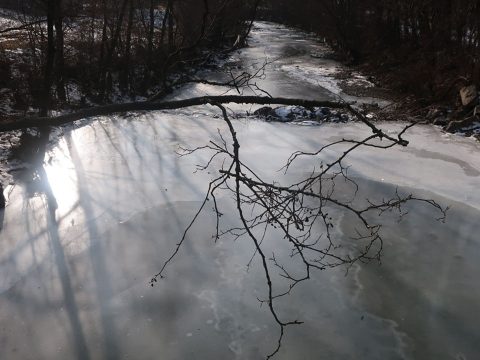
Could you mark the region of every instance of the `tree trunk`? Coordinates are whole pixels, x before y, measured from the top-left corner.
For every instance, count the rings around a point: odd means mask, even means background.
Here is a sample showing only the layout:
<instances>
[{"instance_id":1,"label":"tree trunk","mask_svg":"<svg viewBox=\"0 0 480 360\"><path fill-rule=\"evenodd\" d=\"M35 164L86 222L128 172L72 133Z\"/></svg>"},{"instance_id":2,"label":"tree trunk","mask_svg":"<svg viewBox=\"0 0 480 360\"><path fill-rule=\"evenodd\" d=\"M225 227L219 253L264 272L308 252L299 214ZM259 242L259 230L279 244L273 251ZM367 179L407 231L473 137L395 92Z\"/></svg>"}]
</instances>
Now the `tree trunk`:
<instances>
[{"instance_id":1,"label":"tree trunk","mask_svg":"<svg viewBox=\"0 0 480 360\"><path fill-rule=\"evenodd\" d=\"M55 44L54 31L55 9L55 5L54 0L47 0L47 46L45 66L44 77L44 90L41 108L40 112L42 116L47 116L48 111L51 107L51 89L53 81L53 72L55 56Z\"/></svg>"},{"instance_id":2,"label":"tree trunk","mask_svg":"<svg viewBox=\"0 0 480 360\"><path fill-rule=\"evenodd\" d=\"M127 4L130 0L123 0L116 24L115 28L113 30L113 34L109 48L103 63L100 82L100 94L103 100L105 96L107 88L107 79L111 78L111 74L108 73L111 71L111 65L116 48L119 40L126 9Z\"/></svg>"},{"instance_id":3,"label":"tree trunk","mask_svg":"<svg viewBox=\"0 0 480 360\"><path fill-rule=\"evenodd\" d=\"M100 80L99 87L100 98L104 97L106 82L105 54L107 50L107 46L108 34L107 36L108 20L107 7L106 0L103 0L103 17L102 36L101 47L100 51L99 64L99 71L98 75Z\"/></svg>"},{"instance_id":4,"label":"tree trunk","mask_svg":"<svg viewBox=\"0 0 480 360\"><path fill-rule=\"evenodd\" d=\"M169 0L168 5L168 49L169 53L172 53L174 49L174 29L173 8L173 0Z\"/></svg>"},{"instance_id":5,"label":"tree trunk","mask_svg":"<svg viewBox=\"0 0 480 360\"><path fill-rule=\"evenodd\" d=\"M149 72L152 68L153 58L153 41L154 35L155 15L154 0L150 0L149 17L148 41L147 52L147 69Z\"/></svg>"},{"instance_id":6,"label":"tree trunk","mask_svg":"<svg viewBox=\"0 0 480 360\"><path fill-rule=\"evenodd\" d=\"M55 61L55 71L57 94L58 98L62 101L66 100L65 88L64 75L64 40L63 21L63 17L62 0L55 0L55 19L54 23L55 27L56 44Z\"/></svg>"},{"instance_id":7,"label":"tree trunk","mask_svg":"<svg viewBox=\"0 0 480 360\"><path fill-rule=\"evenodd\" d=\"M131 51L132 27L133 23L134 7L133 0L129 0L129 12L127 28L126 33L125 54L124 65L122 73L122 81L121 85L122 91L128 90L130 83L130 71L131 63L130 65Z\"/></svg>"}]
</instances>

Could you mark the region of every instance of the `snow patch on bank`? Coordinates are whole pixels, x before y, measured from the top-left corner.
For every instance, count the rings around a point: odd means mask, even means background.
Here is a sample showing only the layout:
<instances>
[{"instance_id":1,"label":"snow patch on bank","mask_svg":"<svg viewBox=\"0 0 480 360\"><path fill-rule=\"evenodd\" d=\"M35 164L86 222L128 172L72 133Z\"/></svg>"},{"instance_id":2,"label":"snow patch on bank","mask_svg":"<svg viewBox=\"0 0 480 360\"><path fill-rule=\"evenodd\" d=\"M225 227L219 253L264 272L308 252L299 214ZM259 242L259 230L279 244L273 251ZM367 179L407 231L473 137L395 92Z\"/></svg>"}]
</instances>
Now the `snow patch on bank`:
<instances>
[{"instance_id":1,"label":"snow patch on bank","mask_svg":"<svg viewBox=\"0 0 480 360\"><path fill-rule=\"evenodd\" d=\"M3 30L8 28L17 27L21 26L21 22L17 19L21 16L18 13L13 11L1 8L0 9L0 30Z\"/></svg>"},{"instance_id":2,"label":"snow patch on bank","mask_svg":"<svg viewBox=\"0 0 480 360\"><path fill-rule=\"evenodd\" d=\"M351 77L345 81L345 84L349 86L358 86L366 88L372 88L376 85L369 80L368 80L367 76L365 76L357 72L352 72L350 75Z\"/></svg>"},{"instance_id":3,"label":"snow patch on bank","mask_svg":"<svg viewBox=\"0 0 480 360\"><path fill-rule=\"evenodd\" d=\"M10 131L12 132L0 133L0 182L4 187L12 182L12 177L9 172L16 170L14 169L25 167L25 164L18 160L11 159L10 157L11 149L19 145L21 132L19 131Z\"/></svg>"}]
</instances>

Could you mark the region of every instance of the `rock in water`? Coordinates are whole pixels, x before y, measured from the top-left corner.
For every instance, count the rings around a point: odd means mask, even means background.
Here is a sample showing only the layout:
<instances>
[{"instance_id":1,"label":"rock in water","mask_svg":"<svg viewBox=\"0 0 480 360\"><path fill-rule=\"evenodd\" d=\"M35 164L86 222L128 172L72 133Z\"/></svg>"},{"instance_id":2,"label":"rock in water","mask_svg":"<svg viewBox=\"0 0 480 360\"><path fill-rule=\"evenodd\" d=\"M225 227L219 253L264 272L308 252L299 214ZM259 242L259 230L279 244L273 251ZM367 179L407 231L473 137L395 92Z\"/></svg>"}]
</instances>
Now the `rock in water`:
<instances>
[{"instance_id":1,"label":"rock in water","mask_svg":"<svg viewBox=\"0 0 480 360\"><path fill-rule=\"evenodd\" d=\"M460 91L460 95L462 104L465 108L466 107L472 104L477 98L477 89L475 85L471 85L469 86L463 87Z\"/></svg>"},{"instance_id":2,"label":"rock in water","mask_svg":"<svg viewBox=\"0 0 480 360\"><path fill-rule=\"evenodd\" d=\"M270 116L275 117L277 116L275 110L272 108L267 106L259 108L255 112L254 110L254 115L264 117L268 117Z\"/></svg>"},{"instance_id":3,"label":"rock in water","mask_svg":"<svg viewBox=\"0 0 480 360\"><path fill-rule=\"evenodd\" d=\"M450 122L445 129L447 131L451 132L455 132L464 128L471 126L477 119L475 116L471 116L473 117L469 117L462 120L455 120Z\"/></svg>"},{"instance_id":4,"label":"rock in water","mask_svg":"<svg viewBox=\"0 0 480 360\"><path fill-rule=\"evenodd\" d=\"M474 110L474 116L475 116L479 117L480 120L480 105L477 105Z\"/></svg>"}]
</instances>

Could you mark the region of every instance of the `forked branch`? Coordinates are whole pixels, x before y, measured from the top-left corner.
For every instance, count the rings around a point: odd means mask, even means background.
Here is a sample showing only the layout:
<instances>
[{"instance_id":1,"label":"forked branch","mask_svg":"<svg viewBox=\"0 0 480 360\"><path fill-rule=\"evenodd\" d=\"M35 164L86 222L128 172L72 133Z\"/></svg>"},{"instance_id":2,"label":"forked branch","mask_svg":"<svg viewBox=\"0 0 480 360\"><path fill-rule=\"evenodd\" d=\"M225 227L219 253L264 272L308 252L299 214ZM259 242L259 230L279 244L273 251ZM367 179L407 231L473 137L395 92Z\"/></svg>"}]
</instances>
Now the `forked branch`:
<instances>
[{"instance_id":1,"label":"forked branch","mask_svg":"<svg viewBox=\"0 0 480 360\"><path fill-rule=\"evenodd\" d=\"M382 214L388 211L395 211L401 216L406 214L406 204L412 202L425 203L439 212L439 221L445 218L447 210L433 200L419 198L412 195L401 195L397 190L391 198L375 202L371 201L361 202L343 198L344 192L336 190L339 183L351 184L356 198L360 188L355 180L349 176L345 160L351 153L362 147L373 147L384 149L409 144L402 136L412 125L405 126L396 137L386 133L348 104L343 107L370 128L372 133L361 140L343 139L324 146L312 153L296 152L288 160L283 169L286 173L300 156L320 157L326 150L342 146L335 160L328 163L320 162L320 167L298 182L287 185L265 180L242 160L239 141L235 129L224 105L211 97L209 103L219 108L227 127L231 141L230 145L221 134L219 142L210 141L207 145L193 149L183 149L183 155L189 155L197 151L211 151L210 159L206 165L198 166L197 170L205 170L214 166L213 159L219 157L224 159L220 168L215 169L220 175L210 182L204 201L172 254L151 281L152 285L164 276L167 266L178 253L187 233L211 196L216 216L216 239L225 235L250 238L256 256L261 262L267 288L265 299L258 299L267 305L280 330L277 345L267 357L269 359L279 352L286 326L303 323L298 320L283 320L275 305L278 299L291 293L296 286L310 278L313 270L322 270L342 265L349 267L358 261L380 260L384 240L381 232L382 224L371 220L373 214ZM233 193L240 226L224 230L220 229L220 219L222 215L216 200L219 192ZM267 255L263 240L268 232L274 233L290 250L290 261L301 263L302 274L292 273L285 262L274 254ZM352 249L346 250L333 231L336 226L334 212L346 213L354 218L356 223ZM287 283L286 287L274 281L275 270Z\"/></svg>"}]
</instances>

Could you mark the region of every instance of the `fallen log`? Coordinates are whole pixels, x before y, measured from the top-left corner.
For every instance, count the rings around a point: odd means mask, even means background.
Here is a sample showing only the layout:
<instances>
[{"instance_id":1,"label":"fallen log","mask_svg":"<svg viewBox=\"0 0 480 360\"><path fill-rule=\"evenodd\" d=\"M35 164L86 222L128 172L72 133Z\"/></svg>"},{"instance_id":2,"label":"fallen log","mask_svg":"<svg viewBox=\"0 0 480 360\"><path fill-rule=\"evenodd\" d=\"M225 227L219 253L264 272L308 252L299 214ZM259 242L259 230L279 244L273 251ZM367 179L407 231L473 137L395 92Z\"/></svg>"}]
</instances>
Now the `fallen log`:
<instances>
[{"instance_id":1,"label":"fallen log","mask_svg":"<svg viewBox=\"0 0 480 360\"><path fill-rule=\"evenodd\" d=\"M352 114L360 121L366 125L381 139L388 139L402 146L407 146L409 142L402 138L404 131L399 134L397 138L393 138L378 128L369 120L358 111L352 107L352 104L344 101L321 101L289 98L273 97L230 95L222 95L220 96L211 96L195 97L187 99L158 102L153 101L135 102L100 106L84 109L77 112L51 117L29 117L19 118L14 121L0 124L0 132L32 128L42 128L63 125L74 121L91 117L102 116L128 112L170 110L209 104L215 106L232 103L241 104L272 105L302 106L306 108L325 107L339 109L344 109ZM413 123L404 130L414 125Z\"/></svg>"},{"instance_id":2,"label":"fallen log","mask_svg":"<svg viewBox=\"0 0 480 360\"><path fill-rule=\"evenodd\" d=\"M24 129L35 127L54 126L60 126L74 121L92 117L111 115L120 113L142 111L147 111L170 110L209 104L226 104L230 103L243 104L272 105L272 104L281 105L303 106L307 108L320 107L327 107L341 109L350 109L351 104L344 102L322 101L288 98L253 96L226 95L222 96L209 96L197 97L181 100L177 100L157 102L153 101L135 102L116 104L112 104L83 109L72 113L57 116L47 117L27 117L17 118L12 121L0 124L0 132Z\"/></svg>"}]
</instances>

